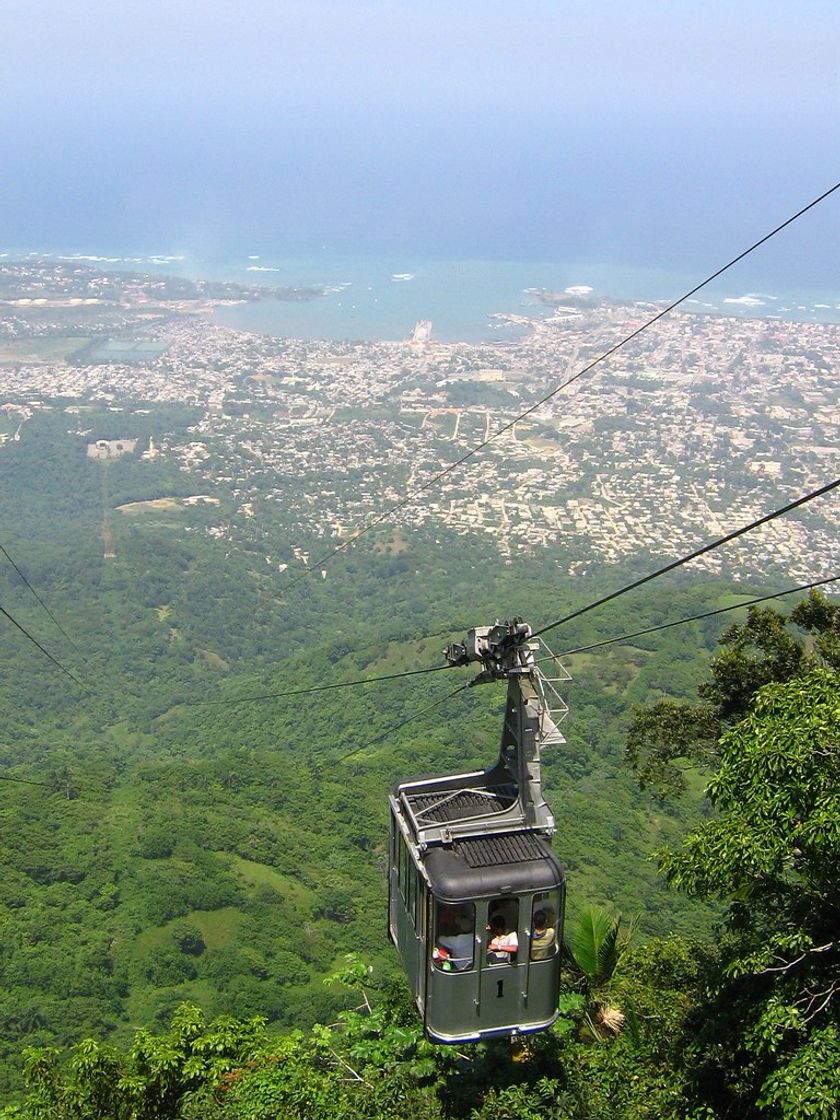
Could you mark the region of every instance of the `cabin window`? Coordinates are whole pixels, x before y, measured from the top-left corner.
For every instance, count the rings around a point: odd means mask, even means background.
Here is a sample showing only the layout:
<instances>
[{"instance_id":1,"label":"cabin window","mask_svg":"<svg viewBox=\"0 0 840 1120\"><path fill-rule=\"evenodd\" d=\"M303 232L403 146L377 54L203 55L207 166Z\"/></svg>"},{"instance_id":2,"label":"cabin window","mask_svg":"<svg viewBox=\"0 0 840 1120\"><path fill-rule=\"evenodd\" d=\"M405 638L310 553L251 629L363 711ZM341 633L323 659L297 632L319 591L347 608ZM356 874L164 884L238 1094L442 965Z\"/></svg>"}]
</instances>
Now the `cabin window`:
<instances>
[{"instance_id":1,"label":"cabin window","mask_svg":"<svg viewBox=\"0 0 840 1120\"><path fill-rule=\"evenodd\" d=\"M416 924L418 881L417 869L410 861L408 869L408 882L407 886L408 892L406 900L406 906L412 922Z\"/></svg>"},{"instance_id":2,"label":"cabin window","mask_svg":"<svg viewBox=\"0 0 840 1120\"><path fill-rule=\"evenodd\" d=\"M518 951L519 900L516 898L505 897L492 900L488 906L488 921L486 927L486 957L488 965L516 963Z\"/></svg>"},{"instance_id":3,"label":"cabin window","mask_svg":"<svg viewBox=\"0 0 840 1120\"><path fill-rule=\"evenodd\" d=\"M530 957L532 961L547 960L553 958L558 949L558 935L557 928L559 909L559 899L556 891L538 893L533 897L531 924Z\"/></svg>"},{"instance_id":4,"label":"cabin window","mask_svg":"<svg viewBox=\"0 0 840 1120\"><path fill-rule=\"evenodd\" d=\"M435 919L435 935L433 941L432 955L435 966L444 972L458 972L470 970L474 964L475 936L475 907L473 903L447 904L438 902L436 906Z\"/></svg>"},{"instance_id":5,"label":"cabin window","mask_svg":"<svg viewBox=\"0 0 840 1120\"><path fill-rule=\"evenodd\" d=\"M400 894L413 924L418 928L418 914L420 906L420 894L419 873L415 865L404 837L399 836L397 840L396 863L397 882Z\"/></svg>"},{"instance_id":6,"label":"cabin window","mask_svg":"<svg viewBox=\"0 0 840 1120\"><path fill-rule=\"evenodd\" d=\"M424 924L425 920L424 913L424 885L419 870L415 868L414 873L414 910L413 915L415 930L418 934L422 936L424 929Z\"/></svg>"},{"instance_id":7,"label":"cabin window","mask_svg":"<svg viewBox=\"0 0 840 1120\"><path fill-rule=\"evenodd\" d=\"M409 870L411 866L411 862L407 846L404 839L401 835L398 842L398 884L400 893L404 901L408 906L408 896Z\"/></svg>"}]
</instances>

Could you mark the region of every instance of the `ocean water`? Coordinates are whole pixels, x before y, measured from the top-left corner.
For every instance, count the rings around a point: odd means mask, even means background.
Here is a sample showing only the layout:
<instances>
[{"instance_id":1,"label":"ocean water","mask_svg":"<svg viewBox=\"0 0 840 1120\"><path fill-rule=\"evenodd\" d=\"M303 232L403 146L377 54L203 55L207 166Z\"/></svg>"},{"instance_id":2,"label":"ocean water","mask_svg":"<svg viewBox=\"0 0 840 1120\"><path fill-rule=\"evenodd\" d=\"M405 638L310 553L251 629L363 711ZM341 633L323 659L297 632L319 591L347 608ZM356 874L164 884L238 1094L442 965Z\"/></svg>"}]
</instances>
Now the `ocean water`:
<instances>
[{"instance_id":1,"label":"ocean water","mask_svg":"<svg viewBox=\"0 0 840 1120\"><path fill-rule=\"evenodd\" d=\"M461 260L419 260L409 257L388 259L318 256L277 261L276 265L251 262L243 270L221 265L221 269L228 278L271 285L311 285L326 288L325 297L301 303L269 300L223 308L215 314L218 322L248 329L308 338L399 340L407 338L418 321L431 319L433 337L445 341L467 341L504 340L518 334L517 327L496 317L502 315L531 317L549 313L533 292L537 288L561 289L576 282L573 267L540 263Z\"/></svg>"},{"instance_id":2,"label":"ocean water","mask_svg":"<svg viewBox=\"0 0 840 1120\"><path fill-rule=\"evenodd\" d=\"M540 311L526 289L589 285L597 296L672 301L814 199L835 179L836 104L827 98L822 111L743 114L736 105L707 115L699 97L689 115L660 104L641 113L629 104L600 101L598 111L574 112L564 98L509 104L494 95L492 111L448 97L427 106L390 89L376 110L343 89L336 99L254 101L243 73L243 98L220 93L223 103L210 119L188 97L181 105L168 96L122 105L92 102L83 85L60 91L69 106L5 114L2 240L34 250L116 258L111 267L142 267L282 285L315 284L330 289L327 297L306 305L267 302L220 313L220 318L250 328L311 337L404 339L419 319L432 319L434 338L480 340L501 334L492 314ZM734 314L834 315L840 296L840 190L772 238L699 298ZM85 104L71 111L73 88Z\"/></svg>"},{"instance_id":3,"label":"ocean water","mask_svg":"<svg viewBox=\"0 0 840 1120\"><path fill-rule=\"evenodd\" d=\"M537 288L560 292L571 287L587 287L595 297L661 303L671 303L704 279L702 270L694 274L600 262L423 258L409 254L369 256L341 254L329 251L289 254L261 252L258 245L246 245L246 250L220 258L202 257L186 252L126 251L1 249L0 259L36 259L74 261L103 269L134 270L200 278L223 279L265 288L310 286L326 290L324 296L304 301L265 299L218 308L213 315L219 324L285 337L396 341L408 338L419 320L432 320L432 338L444 341L505 341L520 335L522 327L498 316L535 318L551 312L536 296ZM682 309L742 316L775 316L802 321L840 323L840 290L800 288L786 280L781 287L767 282L768 278L739 266L685 303Z\"/></svg>"},{"instance_id":4,"label":"ocean water","mask_svg":"<svg viewBox=\"0 0 840 1120\"><path fill-rule=\"evenodd\" d=\"M276 259L255 253L244 260L204 264L204 273L246 282L280 286L311 285L326 288L325 297L300 303L270 299L217 310L216 321L239 328L302 338L398 340L407 338L418 320L432 321L432 337L444 341L497 341L514 338L521 328L500 316L537 317L551 312L536 296L537 288L558 292L577 287L591 288L592 296L657 303L674 301L704 278L660 270L581 262L446 260L420 260L407 256L398 258L338 257L327 255ZM742 316L769 315L807 321L840 323L840 291L756 291L748 277L717 281L684 305L684 309Z\"/></svg>"}]
</instances>

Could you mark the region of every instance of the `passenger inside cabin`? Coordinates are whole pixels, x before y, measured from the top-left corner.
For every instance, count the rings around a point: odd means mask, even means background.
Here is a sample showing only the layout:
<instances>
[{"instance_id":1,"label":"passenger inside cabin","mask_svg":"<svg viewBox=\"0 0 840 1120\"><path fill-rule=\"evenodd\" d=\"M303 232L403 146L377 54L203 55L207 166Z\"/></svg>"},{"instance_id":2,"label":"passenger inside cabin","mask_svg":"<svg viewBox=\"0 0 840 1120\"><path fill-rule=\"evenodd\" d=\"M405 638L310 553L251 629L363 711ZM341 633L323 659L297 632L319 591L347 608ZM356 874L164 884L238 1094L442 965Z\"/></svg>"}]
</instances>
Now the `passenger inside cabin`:
<instances>
[{"instance_id":1,"label":"passenger inside cabin","mask_svg":"<svg viewBox=\"0 0 840 1120\"><path fill-rule=\"evenodd\" d=\"M459 905L439 904L437 906L437 922L435 942L432 954L436 966L444 971L466 971L472 967L474 952L474 928L475 924L474 909L471 904Z\"/></svg>"},{"instance_id":2,"label":"passenger inside cabin","mask_svg":"<svg viewBox=\"0 0 840 1120\"><path fill-rule=\"evenodd\" d=\"M507 922L503 914L498 912L491 917L487 929L491 935L487 948L487 964L511 963L516 961L518 946L518 936L515 929L508 931Z\"/></svg>"},{"instance_id":3,"label":"passenger inside cabin","mask_svg":"<svg viewBox=\"0 0 840 1120\"><path fill-rule=\"evenodd\" d=\"M549 924L549 916L543 908L534 913L533 920L533 927L531 937L531 957L532 961L546 960L553 956L556 942L555 926Z\"/></svg>"}]
</instances>

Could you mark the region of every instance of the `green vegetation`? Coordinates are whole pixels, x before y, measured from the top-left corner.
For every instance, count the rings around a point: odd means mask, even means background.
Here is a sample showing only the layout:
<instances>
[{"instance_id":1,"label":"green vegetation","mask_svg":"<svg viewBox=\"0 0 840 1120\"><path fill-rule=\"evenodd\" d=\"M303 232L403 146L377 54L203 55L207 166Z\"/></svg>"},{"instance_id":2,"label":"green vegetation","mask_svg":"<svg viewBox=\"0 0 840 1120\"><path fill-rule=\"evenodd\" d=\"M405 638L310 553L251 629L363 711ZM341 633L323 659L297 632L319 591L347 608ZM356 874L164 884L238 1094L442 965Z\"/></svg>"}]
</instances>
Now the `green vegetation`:
<instances>
[{"instance_id":1,"label":"green vegetation","mask_svg":"<svg viewBox=\"0 0 840 1120\"><path fill-rule=\"evenodd\" d=\"M705 1021L696 1052L710 1056L723 1074L728 1111L738 1108L740 1115L762 1107L773 1116L831 1117L840 1097L840 1025L836 998L840 990L836 867L840 846L840 715L837 672L815 667L785 684L769 685L758 692L752 712L720 740L720 765L707 791L719 814L689 836L680 850L663 856L662 864L672 883L690 894L729 900L714 1020Z\"/></svg>"},{"instance_id":2,"label":"green vegetation","mask_svg":"<svg viewBox=\"0 0 840 1120\"><path fill-rule=\"evenodd\" d=\"M455 672L305 696L281 695L291 690L439 664L441 647L469 626L516 614L542 624L622 582L627 572L605 573L600 586L574 584L545 554L504 565L480 540L403 530L373 534L332 566L326 582L277 569L296 546L320 555L323 539L236 543L221 533L229 493L219 489L220 506L192 505L164 515L122 516L116 506L202 492L190 475L139 455L150 435L158 445L196 420L189 409L134 406L68 413L55 401L0 447L2 540L74 641L70 646L8 565L0 571L2 605L88 686L83 692L9 625L0 629L0 686L6 719L0 750L2 874L0 918L0 1083L5 1099L20 1100L26 1064L29 1117L266 1117L274 1116L563 1117L811 1116L838 1046L835 1002L807 1004L836 981L836 893L828 871L837 858L836 614L819 596L797 608L798 637L774 612L758 612L729 634L695 705L719 631L712 620L570 658L568 743L545 759L544 776L559 828L554 844L569 873L572 929L599 907L639 919L630 948L611 915L594 945L610 975L570 971L559 1028L514 1053L504 1045L471 1048L467 1056L425 1044L394 980L397 966L384 934L386 791L395 776L488 763L495 755L503 692L492 686L470 691L376 740L466 679ZM683 578L674 594L636 594L557 633L560 650L733 602L731 585ZM138 436L137 454L101 464L85 457L88 440ZM351 950L370 962L379 987L362 998L359 968L342 965ZM597 1027L598 1007L618 1009L625 1025L607 1039ZM646 792L623 760L627 732ZM109 516L115 557L103 559L102 526ZM351 986L322 982L337 967ZM711 940L722 915L726 935Z\"/></svg>"}]
</instances>

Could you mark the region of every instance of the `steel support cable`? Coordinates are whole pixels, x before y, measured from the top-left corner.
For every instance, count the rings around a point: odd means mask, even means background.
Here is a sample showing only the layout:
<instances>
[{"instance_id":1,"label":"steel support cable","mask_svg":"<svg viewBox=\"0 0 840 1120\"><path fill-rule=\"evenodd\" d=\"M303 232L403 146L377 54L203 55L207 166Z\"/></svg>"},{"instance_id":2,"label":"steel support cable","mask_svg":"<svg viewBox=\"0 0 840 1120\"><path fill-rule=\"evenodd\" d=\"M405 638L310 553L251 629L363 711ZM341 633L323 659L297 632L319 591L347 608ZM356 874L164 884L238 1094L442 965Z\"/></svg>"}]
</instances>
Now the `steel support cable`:
<instances>
[{"instance_id":1,"label":"steel support cable","mask_svg":"<svg viewBox=\"0 0 840 1120\"><path fill-rule=\"evenodd\" d=\"M14 626L51 662L66 676L84 692L96 702L103 705L101 711L108 711L104 706L104 698L99 696L72 671L46 649L43 644L39 641L20 623L14 617L9 611L0 606L0 615L4 616ZM127 690L123 689L120 695L125 695ZM136 694L128 692L129 695L135 696Z\"/></svg>"},{"instance_id":2,"label":"steel support cable","mask_svg":"<svg viewBox=\"0 0 840 1120\"><path fill-rule=\"evenodd\" d=\"M0 551L14 569L25 585L43 609L53 623L77 654L85 660L76 644L35 589L4 546L0 543Z\"/></svg>"},{"instance_id":3,"label":"steel support cable","mask_svg":"<svg viewBox=\"0 0 840 1120\"><path fill-rule=\"evenodd\" d=\"M832 576L782 591L755 598L736 604L624 634L584 646L569 648L549 657L537 659L536 664L540 664L578 653L584 652L692 622L706 619L741 608L809 590L840 580L840 576ZM223 700L191 700L179 702L184 706L207 705L222 706L279 699L294 696L314 694L328 691L361 686L382 681L393 680L447 670L452 666L444 664L427 668L312 687ZM532 636L537 636L542 630Z\"/></svg>"},{"instance_id":4,"label":"steel support cable","mask_svg":"<svg viewBox=\"0 0 840 1120\"><path fill-rule=\"evenodd\" d=\"M313 562L304 573L286 585L287 590L306 579L377 526L381 524L485 448L500 436L525 419L554 397L621 349L679 306L831 195L840 188L840 180L682 295L670 303L621 340L552 390L524 411L421 485L411 490L402 498L387 508L331 551Z\"/></svg>"},{"instance_id":5,"label":"steel support cable","mask_svg":"<svg viewBox=\"0 0 840 1120\"><path fill-rule=\"evenodd\" d=\"M0 781L4 781L41 787L55 789L55 784L51 782L47 782L31 780L9 775L0 775Z\"/></svg>"},{"instance_id":6,"label":"steel support cable","mask_svg":"<svg viewBox=\"0 0 840 1120\"><path fill-rule=\"evenodd\" d=\"M4 616L64 674L68 677L85 692L90 692L90 689L70 670L66 667L57 659L35 638L6 610L0 605L0 613Z\"/></svg>"},{"instance_id":7,"label":"steel support cable","mask_svg":"<svg viewBox=\"0 0 840 1120\"><path fill-rule=\"evenodd\" d=\"M531 637L538 637L663 575L682 566L755 529L776 519L840 486L840 478L833 481L778 509L707 544L696 550L608 594L569 614L534 631Z\"/></svg>"},{"instance_id":8,"label":"steel support cable","mask_svg":"<svg viewBox=\"0 0 840 1120\"><path fill-rule=\"evenodd\" d=\"M286 697L311 694L357 686L384 681L393 680L441 671L447 669L449 665L440 665L432 667L389 674L299 689L289 690L277 693L269 693L237 698L214 700L191 700L179 702L184 706L201 705L228 705L278 699Z\"/></svg>"},{"instance_id":9,"label":"steel support cable","mask_svg":"<svg viewBox=\"0 0 840 1120\"><path fill-rule=\"evenodd\" d=\"M570 614L533 632L532 637L537 637L666 573L677 568L722 545L747 533L840 486L840 478L728 534ZM220 700L190 700L181 702L183 706L204 705L226 706L242 703L258 702L294 696L312 694L438 672L448 669L450 665L439 665L425 668L293 690ZM679 625L717 615L735 609L806 590L836 581L840 576L833 576L784 591L750 600L739 604L623 635L586 646L564 651L556 656L566 656Z\"/></svg>"},{"instance_id":10,"label":"steel support cable","mask_svg":"<svg viewBox=\"0 0 840 1120\"><path fill-rule=\"evenodd\" d=\"M546 661L606 645L671 627L711 617L732 610L818 587L839 580L840 576L832 576L770 595L755 598L748 601L658 626L653 627L630 634L620 636L588 646L563 651L551 658L539 659ZM403 727L431 711L436 709L460 693L472 687L472 680L414 713L379 736L339 757L336 761L341 762L364 750L377 744ZM787 510L839 485L839 480L785 508ZM763 519L761 523L782 514L778 512ZM737 535L748 530L739 530ZM426 672L434 670L421 670L418 672ZM541 632L536 632L533 637ZM449 668L442 666L438 668Z\"/></svg>"},{"instance_id":11,"label":"steel support cable","mask_svg":"<svg viewBox=\"0 0 840 1120\"><path fill-rule=\"evenodd\" d=\"M579 653L586 652L671 628L714 617L725 613L812 589L840 580L840 574L774 593L750 599L739 603L631 632L586 645L569 648L551 656L537 659L536 664L540 664Z\"/></svg>"},{"instance_id":12,"label":"steel support cable","mask_svg":"<svg viewBox=\"0 0 840 1120\"><path fill-rule=\"evenodd\" d=\"M6 559L56 627L85 664L88 660L68 633L55 616L4 546L0 543L0 552ZM54 658L6 611L0 608L1 612L21 630L30 641L34 642L43 653L52 660L78 684L87 691L92 691ZM144 699L140 695L122 687L119 691L120 696L128 695L136 699Z\"/></svg>"},{"instance_id":13,"label":"steel support cable","mask_svg":"<svg viewBox=\"0 0 840 1120\"><path fill-rule=\"evenodd\" d=\"M466 683L430 704L418 710L405 719L387 729L384 733L339 757L335 762L342 762L364 750L374 746L408 724L421 717L429 712L438 708L457 695L469 688L470 684Z\"/></svg>"}]
</instances>

